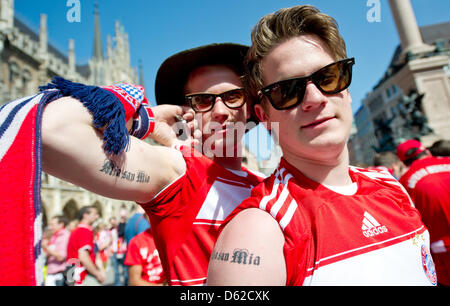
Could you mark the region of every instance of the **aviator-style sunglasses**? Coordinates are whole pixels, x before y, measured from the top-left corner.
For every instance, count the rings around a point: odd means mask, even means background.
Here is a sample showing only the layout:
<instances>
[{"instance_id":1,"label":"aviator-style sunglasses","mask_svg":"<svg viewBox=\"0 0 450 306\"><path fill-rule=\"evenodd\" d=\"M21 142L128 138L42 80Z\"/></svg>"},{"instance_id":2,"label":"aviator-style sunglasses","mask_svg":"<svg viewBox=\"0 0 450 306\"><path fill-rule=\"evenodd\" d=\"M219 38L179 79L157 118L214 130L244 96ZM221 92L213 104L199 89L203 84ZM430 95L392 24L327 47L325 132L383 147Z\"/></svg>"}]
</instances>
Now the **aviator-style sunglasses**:
<instances>
[{"instance_id":1,"label":"aviator-style sunglasses","mask_svg":"<svg viewBox=\"0 0 450 306\"><path fill-rule=\"evenodd\" d=\"M214 107L217 97L220 97L223 102L228 108L232 109L236 109L242 107L245 103L245 97L243 88L237 88L232 90L224 92L220 94L206 93L195 93L184 96L186 101L195 112L205 112L210 111Z\"/></svg>"},{"instance_id":2,"label":"aviator-style sunglasses","mask_svg":"<svg viewBox=\"0 0 450 306\"><path fill-rule=\"evenodd\" d=\"M330 64L322 68L308 76L302 77L298 77L284 80L268 85L260 90L260 94L261 94L268 98L273 107L278 110L285 110L296 106L301 103L305 94L307 84L310 80L323 94L336 94L348 88L351 82L352 76L352 67L355 62L354 58L348 58Z\"/></svg>"}]
</instances>

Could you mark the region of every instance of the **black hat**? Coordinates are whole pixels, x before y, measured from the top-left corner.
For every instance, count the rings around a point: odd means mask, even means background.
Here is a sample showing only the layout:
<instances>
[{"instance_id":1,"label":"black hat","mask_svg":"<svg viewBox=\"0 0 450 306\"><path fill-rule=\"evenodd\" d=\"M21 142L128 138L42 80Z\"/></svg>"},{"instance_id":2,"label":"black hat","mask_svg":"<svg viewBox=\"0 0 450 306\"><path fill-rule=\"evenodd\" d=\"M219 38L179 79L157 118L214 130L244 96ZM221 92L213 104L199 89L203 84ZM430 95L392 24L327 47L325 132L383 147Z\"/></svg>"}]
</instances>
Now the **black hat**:
<instances>
[{"instance_id":1,"label":"black hat","mask_svg":"<svg viewBox=\"0 0 450 306\"><path fill-rule=\"evenodd\" d=\"M249 47L247 46L231 43L216 43L182 51L166 59L160 67L157 74L155 84L155 96L157 104L171 104L180 105L184 104L184 87L189 75L195 68L206 65L211 65L220 64L231 65L240 75L244 75L244 58Z\"/></svg>"},{"instance_id":2,"label":"black hat","mask_svg":"<svg viewBox=\"0 0 450 306\"><path fill-rule=\"evenodd\" d=\"M184 104L184 88L189 75L194 69L201 66L222 64L231 66L241 77L245 73L244 60L249 47L248 46L232 43L214 43L186 50L178 53L165 60L158 70L155 83L155 96L157 104L169 104L180 105ZM258 124L259 120L249 108L250 116L249 121L254 122ZM249 106L252 105L248 103L245 105Z\"/></svg>"}]
</instances>

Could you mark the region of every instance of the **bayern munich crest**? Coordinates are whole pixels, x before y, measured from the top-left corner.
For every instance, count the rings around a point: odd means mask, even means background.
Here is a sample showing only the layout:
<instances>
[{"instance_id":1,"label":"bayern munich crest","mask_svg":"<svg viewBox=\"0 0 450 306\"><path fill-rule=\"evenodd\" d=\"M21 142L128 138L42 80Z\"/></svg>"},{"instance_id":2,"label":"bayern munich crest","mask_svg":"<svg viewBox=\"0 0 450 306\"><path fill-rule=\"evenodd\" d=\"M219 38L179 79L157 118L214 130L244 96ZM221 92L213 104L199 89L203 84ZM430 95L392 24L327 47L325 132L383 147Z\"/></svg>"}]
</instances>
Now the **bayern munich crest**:
<instances>
[{"instance_id":1,"label":"bayern munich crest","mask_svg":"<svg viewBox=\"0 0 450 306\"><path fill-rule=\"evenodd\" d=\"M123 98L136 110L144 100L145 96L144 95L144 87L139 85L133 85L124 83L120 83L112 86L106 86L101 88L112 90L121 96Z\"/></svg>"},{"instance_id":2,"label":"bayern munich crest","mask_svg":"<svg viewBox=\"0 0 450 306\"><path fill-rule=\"evenodd\" d=\"M433 285L437 285L437 277L435 268L433 260L429 251L423 244L421 248L422 264L423 268L426 275L429 280Z\"/></svg>"},{"instance_id":3,"label":"bayern munich crest","mask_svg":"<svg viewBox=\"0 0 450 306\"><path fill-rule=\"evenodd\" d=\"M122 83L118 84L116 86L124 90L127 94L131 96L136 100L140 102L142 102L144 96L143 95L143 87L138 85L133 85Z\"/></svg>"}]
</instances>

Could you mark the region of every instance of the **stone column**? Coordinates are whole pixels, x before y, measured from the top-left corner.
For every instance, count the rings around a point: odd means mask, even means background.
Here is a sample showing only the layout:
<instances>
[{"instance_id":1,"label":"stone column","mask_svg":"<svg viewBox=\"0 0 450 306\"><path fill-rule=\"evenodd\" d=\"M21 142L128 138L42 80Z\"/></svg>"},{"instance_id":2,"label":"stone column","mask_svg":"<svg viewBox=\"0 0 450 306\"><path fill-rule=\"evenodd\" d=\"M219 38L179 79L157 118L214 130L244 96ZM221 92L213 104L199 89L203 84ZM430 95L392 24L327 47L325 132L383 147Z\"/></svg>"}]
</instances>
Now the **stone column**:
<instances>
[{"instance_id":1,"label":"stone column","mask_svg":"<svg viewBox=\"0 0 450 306\"><path fill-rule=\"evenodd\" d=\"M0 0L0 31L6 32L7 31L11 31L13 27L14 19L14 0Z\"/></svg>"},{"instance_id":2,"label":"stone column","mask_svg":"<svg viewBox=\"0 0 450 306\"><path fill-rule=\"evenodd\" d=\"M41 61L39 68L39 77L38 79L39 85L45 84L47 81L48 56L48 40L47 19L47 15L45 14L41 14L40 22L39 41L39 52L38 56Z\"/></svg>"},{"instance_id":3,"label":"stone column","mask_svg":"<svg viewBox=\"0 0 450 306\"><path fill-rule=\"evenodd\" d=\"M4 44L7 37L12 34L14 23L14 0L0 0L0 105L5 102L9 99L9 95L8 91L6 87L3 83L3 59L2 57L5 45Z\"/></svg>"},{"instance_id":4,"label":"stone column","mask_svg":"<svg viewBox=\"0 0 450 306\"><path fill-rule=\"evenodd\" d=\"M402 51L402 59L406 54L407 52L411 52L413 54L432 51L434 47L428 45L423 42L410 0L389 0L389 3L399 36L401 41Z\"/></svg>"},{"instance_id":5,"label":"stone column","mask_svg":"<svg viewBox=\"0 0 450 306\"><path fill-rule=\"evenodd\" d=\"M46 55L48 51L48 39L47 20L47 15L45 14L41 14L40 23L39 42L39 51L41 56L46 56Z\"/></svg>"}]
</instances>

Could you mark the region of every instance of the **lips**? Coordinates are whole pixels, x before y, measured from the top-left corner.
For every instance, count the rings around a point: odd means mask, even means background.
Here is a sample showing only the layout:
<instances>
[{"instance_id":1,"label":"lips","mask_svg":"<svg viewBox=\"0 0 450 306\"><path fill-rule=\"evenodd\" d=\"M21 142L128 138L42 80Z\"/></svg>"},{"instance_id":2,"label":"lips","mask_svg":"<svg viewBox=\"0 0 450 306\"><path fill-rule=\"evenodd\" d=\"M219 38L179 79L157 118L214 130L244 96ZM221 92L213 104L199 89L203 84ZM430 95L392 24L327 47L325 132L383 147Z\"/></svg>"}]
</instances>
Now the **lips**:
<instances>
[{"instance_id":1,"label":"lips","mask_svg":"<svg viewBox=\"0 0 450 306\"><path fill-rule=\"evenodd\" d=\"M236 123L227 121L223 123L213 122L208 126L206 130L211 134L216 134L225 133L229 130L231 130L235 128L235 124Z\"/></svg>"},{"instance_id":2,"label":"lips","mask_svg":"<svg viewBox=\"0 0 450 306\"><path fill-rule=\"evenodd\" d=\"M310 128L315 127L319 125L332 119L337 118L335 117L326 117L324 118L318 119L305 125L302 125L301 128Z\"/></svg>"}]
</instances>

